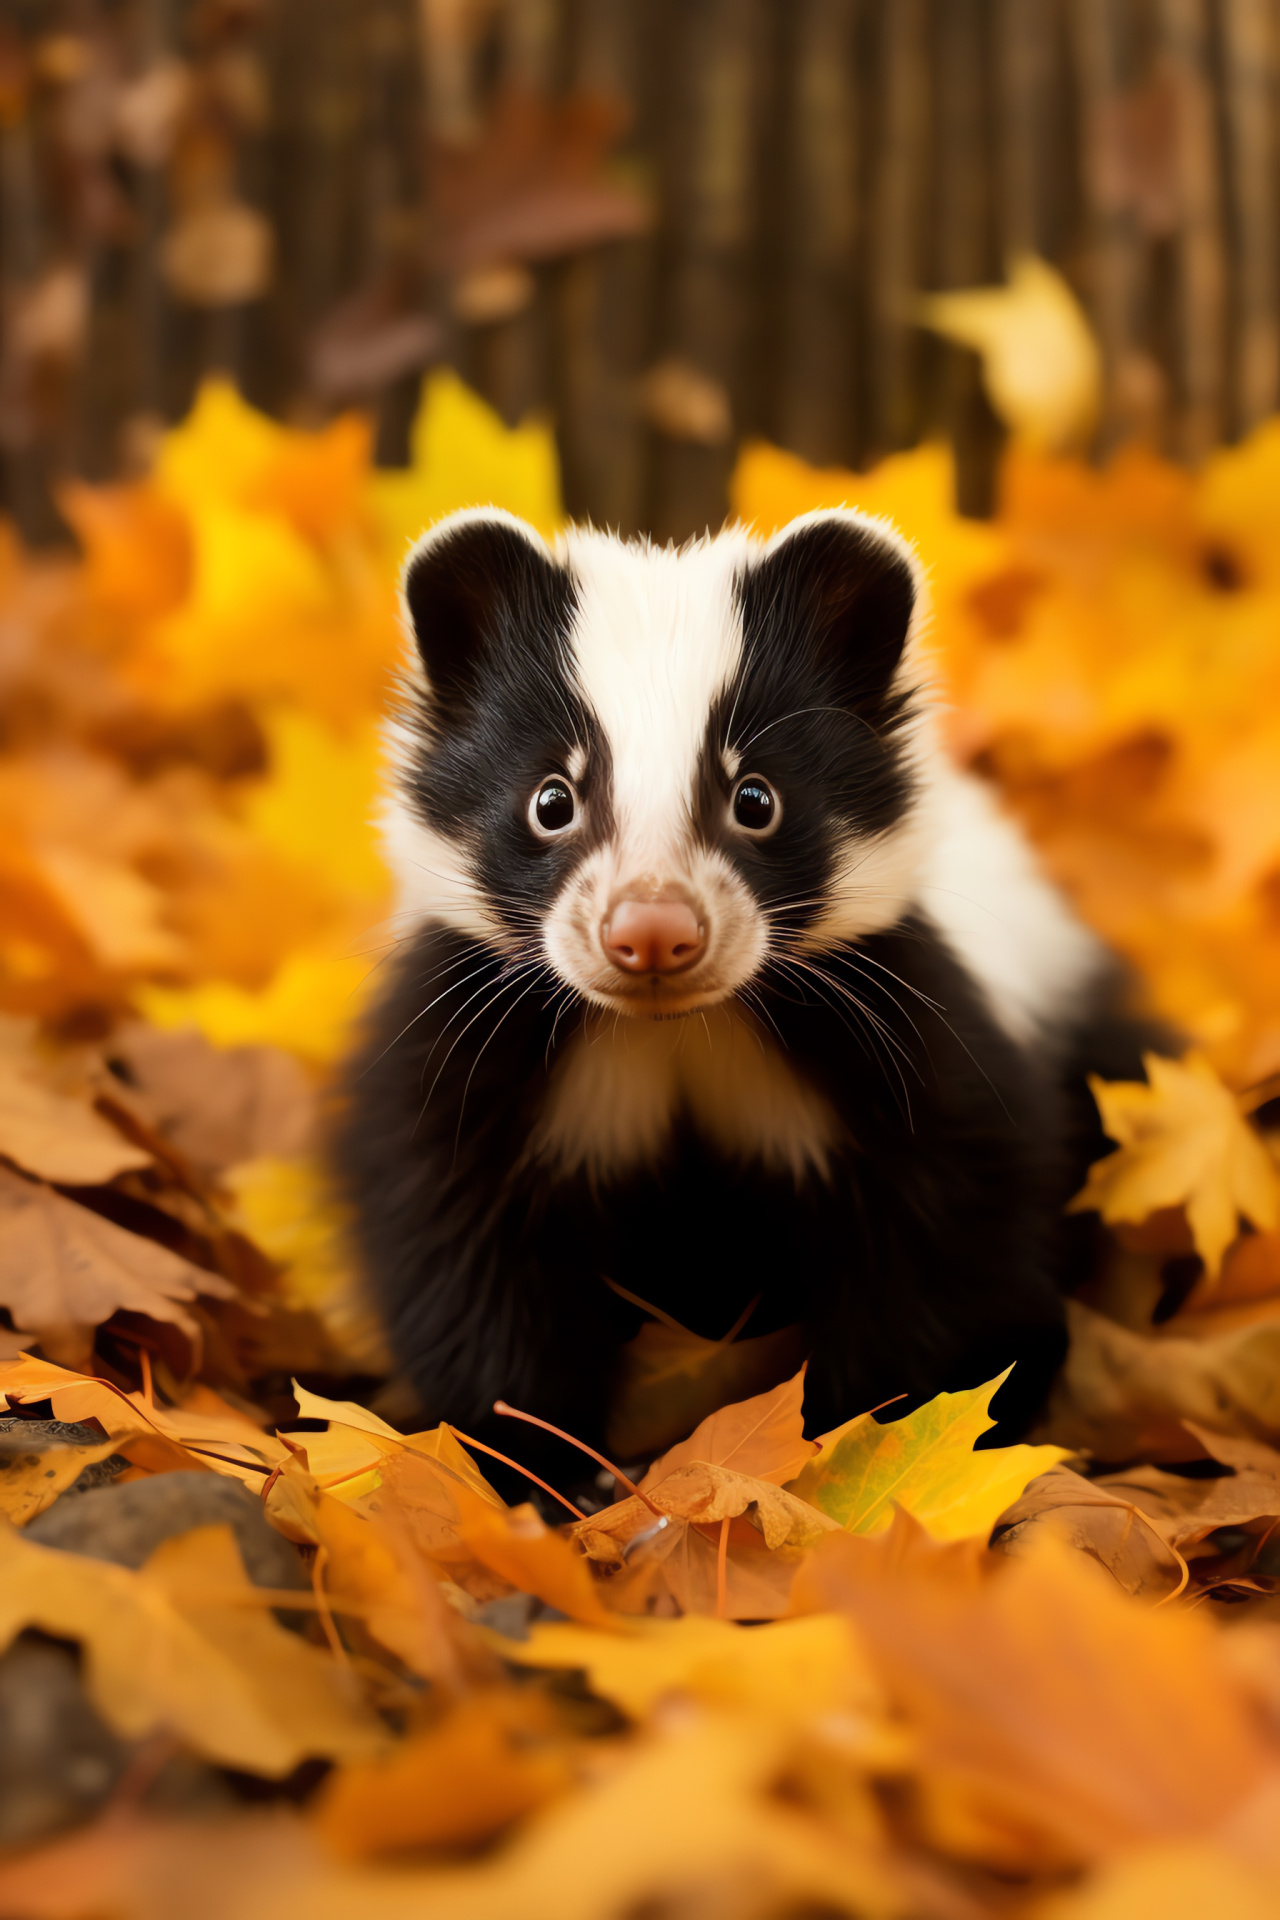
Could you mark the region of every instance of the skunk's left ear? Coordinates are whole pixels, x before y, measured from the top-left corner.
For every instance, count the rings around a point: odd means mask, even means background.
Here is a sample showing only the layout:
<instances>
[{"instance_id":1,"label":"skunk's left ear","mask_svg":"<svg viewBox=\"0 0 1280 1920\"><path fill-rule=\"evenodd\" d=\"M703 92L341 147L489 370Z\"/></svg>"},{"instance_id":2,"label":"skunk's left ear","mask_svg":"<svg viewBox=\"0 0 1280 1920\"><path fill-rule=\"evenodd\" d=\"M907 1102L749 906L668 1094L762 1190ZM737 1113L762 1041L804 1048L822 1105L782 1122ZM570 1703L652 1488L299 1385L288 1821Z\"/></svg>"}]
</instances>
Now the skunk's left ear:
<instances>
[{"instance_id":1,"label":"skunk's left ear","mask_svg":"<svg viewBox=\"0 0 1280 1920\"><path fill-rule=\"evenodd\" d=\"M885 701L904 653L920 592L920 574L907 546L885 525L849 509L814 512L789 524L769 542L761 558L744 575L740 587L744 632L749 648L756 634L779 646L804 649L829 681L836 700L866 714Z\"/></svg>"}]
</instances>

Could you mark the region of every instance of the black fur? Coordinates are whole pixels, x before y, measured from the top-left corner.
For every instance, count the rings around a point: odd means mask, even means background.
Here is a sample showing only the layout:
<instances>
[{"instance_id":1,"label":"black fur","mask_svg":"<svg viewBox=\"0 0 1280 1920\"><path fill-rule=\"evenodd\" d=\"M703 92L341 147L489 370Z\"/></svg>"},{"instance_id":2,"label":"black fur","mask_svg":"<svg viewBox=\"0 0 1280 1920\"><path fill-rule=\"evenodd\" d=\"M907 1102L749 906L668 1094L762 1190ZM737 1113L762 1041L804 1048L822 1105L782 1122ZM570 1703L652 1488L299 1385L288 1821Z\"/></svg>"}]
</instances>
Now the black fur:
<instances>
[{"instance_id":1,"label":"black fur","mask_svg":"<svg viewBox=\"0 0 1280 1920\"><path fill-rule=\"evenodd\" d=\"M1009 1040L961 966L922 916L837 950L764 966L749 999L795 1071L823 1090L852 1142L824 1181L795 1182L728 1163L679 1122L660 1161L597 1192L585 1177L555 1181L525 1153L561 1045L581 1020L535 949L536 922L582 850L537 842L524 821L530 789L585 741L601 833L608 752L566 673L574 583L507 528L467 527L412 570L406 591L436 695L421 719L423 762L407 796L434 827L471 836L475 869L521 951L502 954L440 927L424 928L397 954L349 1075L338 1159L395 1356L418 1392L425 1417L491 1436L497 1396L600 1443L621 1349L643 1319L605 1284L606 1276L705 1336L719 1338L758 1292L750 1334L801 1322L810 1348L805 1424L816 1432L900 1394L893 1416L940 1390L978 1383L1019 1362L1000 1398L998 1440L1013 1438L1032 1418L1065 1348L1061 1287L1072 1256L1060 1210L1100 1147L1082 1073L1136 1074L1145 1035L1114 1011L1114 983L1102 981L1072 1030L1029 1050ZM877 831L910 804L911 772L901 745L909 698L892 688L914 598L909 570L893 551L847 527L807 529L739 582L746 645L741 676L709 721L695 814L698 831L724 845L788 942L814 920L848 829ZM726 836L722 741L785 795L779 832L754 846ZM530 1457L507 1423L497 1445Z\"/></svg>"}]
</instances>

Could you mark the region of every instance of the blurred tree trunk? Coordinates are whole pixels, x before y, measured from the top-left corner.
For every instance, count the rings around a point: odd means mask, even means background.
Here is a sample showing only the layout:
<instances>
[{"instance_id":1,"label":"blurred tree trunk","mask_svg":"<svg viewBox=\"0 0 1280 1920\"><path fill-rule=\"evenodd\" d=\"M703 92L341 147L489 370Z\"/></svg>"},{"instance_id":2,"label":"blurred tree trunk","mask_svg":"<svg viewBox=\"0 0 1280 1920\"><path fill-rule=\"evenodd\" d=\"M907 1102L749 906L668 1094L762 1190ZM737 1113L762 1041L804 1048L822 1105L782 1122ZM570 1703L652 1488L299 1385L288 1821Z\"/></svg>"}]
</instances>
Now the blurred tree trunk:
<instances>
[{"instance_id":1,"label":"blurred tree trunk","mask_svg":"<svg viewBox=\"0 0 1280 1920\"><path fill-rule=\"evenodd\" d=\"M782 443L817 464L850 463L857 451L854 374L859 347L857 264L861 234L860 139L863 107L858 81L859 0L794 0L788 12L790 87L780 124L781 242L776 254L778 308L777 395L772 411L772 431Z\"/></svg>"},{"instance_id":2,"label":"blurred tree trunk","mask_svg":"<svg viewBox=\"0 0 1280 1920\"><path fill-rule=\"evenodd\" d=\"M1280 331L1277 314L1277 219L1276 170L1279 156L1275 137L1277 24L1274 0L1221 0L1228 177L1237 277L1231 360L1234 365L1234 424L1240 432L1252 428L1276 406L1280 373Z\"/></svg>"},{"instance_id":3,"label":"blurred tree trunk","mask_svg":"<svg viewBox=\"0 0 1280 1920\"><path fill-rule=\"evenodd\" d=\"M1055 262L1083 299L1104 350L1105 389L1098 455L1137 435L1191 460L1269 415L1280 399L1278 0L255 0L10 0L0 19L0 266L6 326L0 369L0 504L33 540L66 536L53 501L59 475L137 472L210 369L230 371L251 401L281 418L314 423L353 403L372 414L379 460L404 461L423 365L442 353L513 423L538 408L555 414L570 510L609 525L679 538L721 522L737 440L764 433L816 462L860 465L936 431L955 442L960 505L989 507L999 441L972 356L920 331L915 312L922 290L989 283L1023 250ZM174 233L211 191L273 243L270 273L174 273ZM467 211L431 202L442 156L471 157L506 287L446 257L439 234ZM606 194L616 174L646 187L657 211L653 233L609 241L555 226L555 196ZM514 89L548 117L527 234L501 220L530 183L502 150L498 108ZM555 103L622 98L632 114L617 156L577 150Z\"/></svg>"}]
</instances>

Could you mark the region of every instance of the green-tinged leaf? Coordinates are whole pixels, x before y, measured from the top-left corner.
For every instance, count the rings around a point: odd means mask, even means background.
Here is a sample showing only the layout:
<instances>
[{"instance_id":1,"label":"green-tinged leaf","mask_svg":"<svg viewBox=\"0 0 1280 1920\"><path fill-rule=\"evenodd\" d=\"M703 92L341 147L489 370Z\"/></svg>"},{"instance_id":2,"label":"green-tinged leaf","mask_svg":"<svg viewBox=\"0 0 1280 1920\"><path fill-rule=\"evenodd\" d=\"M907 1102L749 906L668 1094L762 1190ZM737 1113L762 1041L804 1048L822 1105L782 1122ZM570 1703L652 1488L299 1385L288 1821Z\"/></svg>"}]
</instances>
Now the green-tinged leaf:
<instances>
[{"instance_id":1,"label":"green-tinged leaf","mask_svg":"<svg viewBox=\"0 0 1280 1920\"><path fill-rule=\"evenodd\" d=\"M868 1412L823 1436L818 1453L788 1488L854 1533L879 1533L890 1525L895 1505L903 1507L940 1540L988 1533L1003 1510L1022 1493L1028 1482L1066 1457L1061 1447L1020 1445L975 1453L974 1442L994 1424L988 1405L1008 1373L974 1389L941 1395L900 1421L879 1426Z\"/></svg>"}]
</instances>

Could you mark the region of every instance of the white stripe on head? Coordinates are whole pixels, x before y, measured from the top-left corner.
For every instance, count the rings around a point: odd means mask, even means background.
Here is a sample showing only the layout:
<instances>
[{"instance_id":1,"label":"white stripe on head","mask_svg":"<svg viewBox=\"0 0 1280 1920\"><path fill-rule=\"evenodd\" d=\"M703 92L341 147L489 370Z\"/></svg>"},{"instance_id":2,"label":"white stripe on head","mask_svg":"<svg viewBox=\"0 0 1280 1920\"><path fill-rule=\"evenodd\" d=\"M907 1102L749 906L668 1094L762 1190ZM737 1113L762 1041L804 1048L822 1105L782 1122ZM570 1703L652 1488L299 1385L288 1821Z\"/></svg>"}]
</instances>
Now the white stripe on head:
<instances>
[{"instance_id":1,"label":"white stripe on head","mask_svg":"<svg viewBox=\"0 0 1280 1920\"><path fill-rule=\"evenodd\" d=\"M679 551L631 544L589 529L572 529L560 546L574 575L578 602L570 642L580 687L606 738L612 762L612 798L618 847L632 872L662 874L686 843L699 757L711 708L737 671L742 655L742 635L734 591L734 575L753 550L747 534L735 531Z\"/></svg>"}]
</instances>

